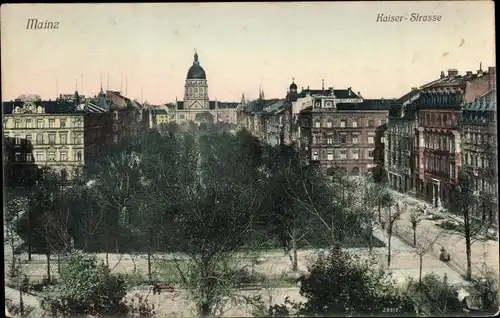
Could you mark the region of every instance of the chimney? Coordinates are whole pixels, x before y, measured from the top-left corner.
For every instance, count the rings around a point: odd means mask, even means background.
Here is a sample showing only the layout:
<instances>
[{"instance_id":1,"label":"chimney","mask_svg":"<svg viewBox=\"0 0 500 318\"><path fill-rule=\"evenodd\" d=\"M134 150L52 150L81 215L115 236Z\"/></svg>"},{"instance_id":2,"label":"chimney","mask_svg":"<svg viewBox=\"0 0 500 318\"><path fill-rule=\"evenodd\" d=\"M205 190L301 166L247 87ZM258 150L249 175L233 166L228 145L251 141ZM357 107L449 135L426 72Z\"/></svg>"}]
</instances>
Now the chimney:
<instances>
[{"instance_id":1,"label":"chimney","mask_svg":"<svg viewBox=\"0 0 500 318\"><path fill-rule=\"evenodd\" d=\"M411 90L414 91L418 90L418 88L416 87L412 87Z\"/></svg>"},{"instance_id":2,"label":"chimney","mask_svg":"<svg viewBox=\"0 0 500 318\"><path fill-rule=\"evenodd\" d=\"M445 75L444 71L441 71L440 78L441 79L442 79L446 76Z\"/></svg>"},{"instance_id":3,"label":"chimney","mask_svg":"<svg viewBox=\"0 0 500 318\"><path fill-rule=\"evenodd\" d=\"M471 76L473 72L471 71L466 71L466 75L470 76L470 74Z\"/></svg>"},{"instance_id":4,"label":"chimney","mask_svg":"<svg viewBox=\"0 0 500 318\"><path fill-rule=\"evenodd\" d=\"M310 88L310 86L308 86L307 89L308 91Z\"/></svg>"},{"instance_id":5,"label":"chimney","mask_svg":"<svg viewBox=\"0 0 500 318\"><path fill-rule=\"evenodd\" d=\"M350 86L348 89L348 96L351 96L352 92L352 90Z\"/></svg>"},{"instance_id":6,"label":"chimney","mask_svg":"<svg viewBox=\"0 0 500 318\"><path fill-rule=\"evenodd\" d=\"M453 77L453 76L457 76L458 74L458 70L456 69L449 69L448 72L448 76Z\"/></svg>"},{"instance_id":7,"label":"chimney","mask_svg":"<svg viewBox=\"0 0 500 318\"><path fill-rule=\"evenodd\" d=\"M488 68L489 84L489 90L492 90L496 89L496 67L490 67Z\"/></svg>"}]
</instances>

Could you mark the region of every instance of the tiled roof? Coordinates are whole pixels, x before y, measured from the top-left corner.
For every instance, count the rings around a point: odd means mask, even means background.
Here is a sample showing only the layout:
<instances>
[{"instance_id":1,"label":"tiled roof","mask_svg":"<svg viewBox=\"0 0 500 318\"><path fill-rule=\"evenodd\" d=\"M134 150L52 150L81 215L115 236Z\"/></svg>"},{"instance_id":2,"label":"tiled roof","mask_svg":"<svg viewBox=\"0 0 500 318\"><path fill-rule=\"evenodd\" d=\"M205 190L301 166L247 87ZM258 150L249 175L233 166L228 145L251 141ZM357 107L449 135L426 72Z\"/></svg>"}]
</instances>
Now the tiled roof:
<instances>
[{"instance_id":1,"label":"tiled roof","mask_svg":"<svg viewBox=\"0 0 500 318\"><path fill-rule=\"evenodd\" d=\"M160 115L166 115L167 113L167 111L166 110L161 108L158 108L154 110L157 115L159 114Z\"/></svg>"},{"instance_id":2,"label":"tiled roof","mask_svg":"<svg viewBox=\"0 0 500 318\"><path fill-rule=\"evenodd\" d=\"M270 115L276 114L282 112L284 109L285 99L279 99L281 100L277 100L267 105L266 108L263 109L263 112Z\"/></svg>"},{"instance_id":3,"label":"tiled roof","mask_svg":"<svg viewBox=\"0 0 500 318\"><path fill-rule=\"evenodd\" d=\"M459 108L463 101L464 97L462 93L458 92L450 92L447 91L443 92L422 92L416 102L415 101L417 108Z\"/></svg>"},{"instance_id":4,"label":"tiled roof","mask_svg":"<svg viewBox=\"0 0 500 318\"><path fill-rule=\"evenodd\" d=\"M239 102L217 102L217 104L218 108L231 109L236 109L239 104Z\"/></svg>"},{"instance_id":5,"label":"tiled roof","mask_svg":"<svg viewBox=\"0 0 500 318\"><path fill-rule=\"evenodd\" d=\"M390 110L391 106L395 101L392 99L364 99L362 103L337 103L337 110L364 110L368 111L373 110Z\"/></svg>"},{"instance_id":6,"label":"tiled roof","mask_svg":"<svg viewBox=\"0 0 500 318\"><path fill-rule=\"evenodd\" d=\"M496 111L496 105L497 107L496 98L496 90L492 90L480 96L473 101L464 105L462 109L465 111Z\"/></svg>"},{"instance_id":7,"label":"tiled roof","mask_svg":"<svg viewBox=\"0 0 500 318\"><path fill-rule=\"evenodd\" d=\"M35 105L43 105L45 109L45 113L50 114L66 114L80 112L75 109L75 103L63 100L52 101L48 101L39 101L35 102ZM23 107L24 103L25 102L12 101L8 102L3 102L2 105L4 114L12 114L13 109L17 106Z\"/></svg>"},{"instance_id":8,"label":"tiled roof","mask_svg":"<svg viewBox=\"0 0 500 318\"><path fill-rule=\"evenodd\" d=\"M351 89L303 89L298 95L297 97L300 98L307 97L305 96L312 95L333 96L333 95L337 98L362 98Z\"/></svg>"}]
</instances>

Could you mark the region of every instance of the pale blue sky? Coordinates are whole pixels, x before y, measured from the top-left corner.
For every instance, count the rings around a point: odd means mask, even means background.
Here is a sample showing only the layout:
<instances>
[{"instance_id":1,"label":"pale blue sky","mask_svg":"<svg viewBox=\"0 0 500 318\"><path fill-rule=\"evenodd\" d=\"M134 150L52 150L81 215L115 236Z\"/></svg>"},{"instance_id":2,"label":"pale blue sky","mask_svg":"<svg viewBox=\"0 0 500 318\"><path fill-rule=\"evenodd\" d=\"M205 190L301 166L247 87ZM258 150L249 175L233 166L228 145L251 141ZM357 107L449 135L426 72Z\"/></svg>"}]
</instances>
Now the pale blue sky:
<instances>
[{"instance_id":1,"label":"pale blue sky","mask_svg":"<svg viewBox=\"0 0 500 318\"><path fill-rule=\"evenodd\" d=\"M414 86L418 86L437 77L442 69L456 68L462 73L468 70L476 71L481 61L485 69L495 64L494 29L494 3L489 1L451 2L431 2L250 3L184 4L49 4L2 5L1 10L2 62L2 88L4 101L25 93L39 94L44 98L55 98L57 76L59 93L71 93L83 75L83 94L94 94L99 91L101 68L105 87L108 72L110 76L110 89L120 90L120 78L123 73L123 92L128 77L128 96L140 99L142 89L143 99L155 104L182 98L186 74L193 61L194 47L198 50L200 61L207 74L210 99L239 100L242 94L256 98L260 84L268 97L283 97L293 77L299 87L321 87L321 79L325 79L325 87L351 88L368 98L398 97ZM430 23L376 23L378 13L408 16L412 13L442 15L441 21ZM28 18L59 22L59 30L26 30Z\"/></svg>"}]
</instances>

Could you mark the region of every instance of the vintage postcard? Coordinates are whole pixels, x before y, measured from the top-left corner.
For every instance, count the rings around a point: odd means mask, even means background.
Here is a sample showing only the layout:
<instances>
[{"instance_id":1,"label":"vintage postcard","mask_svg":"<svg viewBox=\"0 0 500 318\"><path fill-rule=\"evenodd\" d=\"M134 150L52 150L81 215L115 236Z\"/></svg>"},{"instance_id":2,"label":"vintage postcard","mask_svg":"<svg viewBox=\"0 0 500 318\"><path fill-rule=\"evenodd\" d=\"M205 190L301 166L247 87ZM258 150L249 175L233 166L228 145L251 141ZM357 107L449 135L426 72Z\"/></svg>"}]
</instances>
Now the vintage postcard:
<instances>
[{"instance_id":1,"label":"vintage postcard","mask_svg":"<svg viewBox=\"0 0 500 318\"><path fill-rule=\"evenodd\" d=\"M496 63L494 2L490 1L349 1L341 2L4 4L1 8L1 63L4 224L5 312L9 317L95 316L190 317L424 315L492 315L498 312L499 242Z\"/></svg>"}]
</instances>

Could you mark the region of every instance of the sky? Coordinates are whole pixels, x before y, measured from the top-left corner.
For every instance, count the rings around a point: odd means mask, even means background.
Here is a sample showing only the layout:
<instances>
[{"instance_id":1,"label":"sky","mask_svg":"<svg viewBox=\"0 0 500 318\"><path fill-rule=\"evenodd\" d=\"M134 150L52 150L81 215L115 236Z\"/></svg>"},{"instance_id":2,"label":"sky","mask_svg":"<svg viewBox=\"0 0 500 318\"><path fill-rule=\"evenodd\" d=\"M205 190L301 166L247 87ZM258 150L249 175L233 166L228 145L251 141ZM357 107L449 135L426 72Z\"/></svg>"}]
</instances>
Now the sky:
<instances>
[{"instance_id":1,"label":"sky","mask_svg":"<svg viewBox=\"0 0 500 318\"><path fill-rule=\"evenodd\" d=\"M1 6L1 52L2 100L11 100L22 94L39 94L44 99L54 99L58 93L73 93L77 86L80 94L95 95L100 89L101 77L104 89L121 90L126 96L156 104L182 99L187 72L193 61L194 48L198 53L201 66L206 70L210 100L239 101L244 93L246 98L257 98L260 86L264 91L266 98L283 98L293 78L298 87L320 88L324 79L325 87L350 88L368 98L392 98L401 96L411 89L437 78L441 72L454 67L461 73L478 70L481 61L484 69L495 64L494 3L487 1L455 1L409 2L210 3L62 4L13 4ZM36 30L26 28L28 19L59 22L59 28ZM433 22L410 22L411 13L423 15L440 15L442 20ZM377 22L378 14L404 16L409 19L399 22Z\"/></svg>"}]
</instances>

